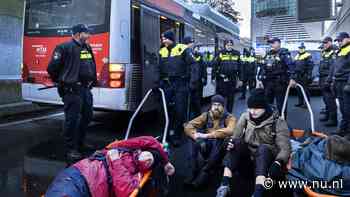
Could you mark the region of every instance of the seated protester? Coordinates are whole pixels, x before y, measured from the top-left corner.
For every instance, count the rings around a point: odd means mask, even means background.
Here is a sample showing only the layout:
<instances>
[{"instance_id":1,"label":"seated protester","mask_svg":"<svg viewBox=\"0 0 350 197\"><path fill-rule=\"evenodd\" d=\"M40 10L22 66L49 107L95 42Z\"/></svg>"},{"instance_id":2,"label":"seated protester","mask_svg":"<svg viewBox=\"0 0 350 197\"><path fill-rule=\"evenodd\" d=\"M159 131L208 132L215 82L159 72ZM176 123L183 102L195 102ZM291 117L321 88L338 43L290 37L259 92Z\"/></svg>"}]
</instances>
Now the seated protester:
<instances>
[{"instance_id":1,"label":"seated protester","mask_svg":"<svg viewBox=\"0 0 350 197\"><path fill-rule=\"evenodd\" d=\"M271 106L269 106L264 96L264 91L261 89L255 89L252 93L247 102L248 106L248 112L243 113L240 118L234 131L233 137L229 140L227 148L227 153L224 159L224 173L221 185L217 191L217 197L222 197L227 196L230 191L230 184L233 173L239 172L240 173L251 166L250 172L255 172L256 183L255 188L254 197L261 197L264 191L263 183L268 175L274 179L282 178L283 174L283 167L287 164L291 151L291 147L289 139L289 132L286 121L279 118L278 111L273 110ZM245 167L241 169L242 165Z\"/></svg>"},{"instance_id":2,"label":"seated protester","mask_svg":"<svg viewBox=\"0 0 350 197\"><path fill-rule=\"evenodd\" d=\"M141 179L144 174L152 169L152 175L156 174L166 176L174 175L175 169L168 159L167 153L163 149L161 145L155 138L146 136L117 142L110 147L94 154L89 158L80 161L67 168L60 173L50 185L45 195L49 197L60 197L64 196L75 197L109 197L113 196L124 197L128 197L135 190L139 188ZM151 177L161 181L161 177ZM163 173L156 172L160 169Z\"/></svg>"},{"instance_id":3,"label":"seated protester","mask_svg":"<svg viewBox=\"0 0 350 197\"><path fill-rule=\"evenodd\" d=\"M220 95L214 95L211 100L211 106L208 112L204 112L199 116L184 125L186 135L191 139L191 152L189 161L191 172L184 183L196 187L202 186L208 179L209 174L219 159L222 160L225 153L225 146L223 149L222 145L225 138L231 136L237 119L231 114L227 112L224 105L225 99ZM199 162L199 160L206 160L206 162ZM221 159L220 158L220 153L222 154Z\"/></svg>"}]
</instances>

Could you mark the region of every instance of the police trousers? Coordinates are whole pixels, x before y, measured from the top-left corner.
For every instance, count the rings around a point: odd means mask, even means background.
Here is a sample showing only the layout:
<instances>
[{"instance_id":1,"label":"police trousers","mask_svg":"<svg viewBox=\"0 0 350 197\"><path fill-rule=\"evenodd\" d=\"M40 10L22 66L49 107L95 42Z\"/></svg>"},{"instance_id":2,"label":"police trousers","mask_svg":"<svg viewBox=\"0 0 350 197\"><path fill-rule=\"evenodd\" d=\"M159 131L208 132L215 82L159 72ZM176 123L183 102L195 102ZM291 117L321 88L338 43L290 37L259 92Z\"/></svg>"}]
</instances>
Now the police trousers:
<instances>
[{"instance_id":1,"label":"police trousers","mask_svg":"<svg viewBox=\"0 0 350 197\"><path fill-rule=\"evenodd\" d=\"M201 113L201 103L203 92L203 85L200 85L200 86L193 90L191 90L190 95L190 118L188 119L192 119L200 115Z\"/></svg>"},{"instance_id":2,"label":"police trousers","mask_svg":"<svg viewBox=\"0 0 350 197\"><path fill-rule=\"evenodd\" d=\"M182 134L184 129L182 125L186 122L187 116L188 107L189 93L189 85L188 80L185 79L180 77L174 77L176 78L171 78L167 80L161 80L161 84L160 85L163 90L164 90L168 108L170 119L170 130L174 130L175 131L174 135L178 137Z\"/></svg>"},{"instance_id":3,"label":"police trousers","mask_svg":"<svg viewBox=\"0 0 350 197\"><path fill-rule=\"evenodd\" d=\"M247 86L251 92L254 88L255 90L256 84L256 79L254 78L249 78L248 80L244 81L243 80L243 85L241 90L242 92L242 96L246 96Z\"/></svg>"},{"instance_id":4,"label":"police trousers","mask_svg":"<svg viewBox=\"0 0 350 197\"><path fill-rule=\"evenodd\" d=\"M308 78L306 77L300 77L295 81L298 83L304 88L305 93L308 100L309 102L310 100L310 92L308 87L310 83ZM304 104L305 102L305 101L304 97L300 88L297 88L298 99L298 103L300 104Z\"/></svg>"},{"instance_id":5,"label":"police trousers","mask_svg":"<svg viewBox=\"0 0 350 197\"><path fill-rule=\"evenodd\" d=\"M270 79L268 80L264 80L263 83L265 91L265 95L267 100L269 104L274 104L275 99L276 101L276 105L280 115L282 110L284 99L288 85L288 81L276 80Z\"/></svg>"},{"instance_id":6,"label":"police trousers","mask_svg":"<svg viewBox=\"0 0 350 197\"><path fill-rule=\"evenodd\" d=\"M320 84L321 91L326 108L327 111L326 111L328 115L337 114L337 109L335 93L333 89L331 88L330 84L327 84L327 77L320 77L319 82L319 86Z\"/></svg>"},{"instance_id":7,"label":"police trousers","mask_svg":"<svg viewBox=\"0 0 350 197\"><path fill-rule=\"evenodd\" d=\"M336 92L336 99L337 97L339 101L340 109L342 116L339 129L347 133L348 134L350 134L350 93L344 91L344 88L347 83L346 81L335 81L334 87Z\"/></svg>"},{"instance_id":8,"label":"police trousers","mask_svg":"<svg viewBox=\"0 0 350 197\"><path fill-rule=\"evenodd\" d=\"M235 97L237 81L235 80L224 81L224 79L219 77L216 82L216 93L221 95L222 96L226 99L226 105L227 111L231 113L233 112Z\"/></svg>"},{"instance_id":9,"label":"police trousers","mask_svg":"<svg viewBox=\"0 0 350 197\"><path fill-rule=\"evenodd\" d=\"M73 89L72 91L66 90L63 96L65 118L63 132L64 130L65 144L67 149L71 149L78 150L83 144L88 126L91 121L93 117L93 97L91 92L89 88L81 86L81 87Z\"/></svg>"}]
</instances>

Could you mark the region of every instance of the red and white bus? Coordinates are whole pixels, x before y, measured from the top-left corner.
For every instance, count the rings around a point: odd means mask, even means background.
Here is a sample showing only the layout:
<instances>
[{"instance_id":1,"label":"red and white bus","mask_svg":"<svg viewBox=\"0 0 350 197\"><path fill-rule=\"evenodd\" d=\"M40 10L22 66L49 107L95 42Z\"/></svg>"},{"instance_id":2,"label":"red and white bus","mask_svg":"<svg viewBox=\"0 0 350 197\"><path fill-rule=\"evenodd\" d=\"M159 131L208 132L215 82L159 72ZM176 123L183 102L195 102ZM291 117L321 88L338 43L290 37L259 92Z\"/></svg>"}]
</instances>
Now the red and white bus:
<instances>
[{"instance_id":1,"label":"red and white bus","mask_svg":"<svg viewBox=\"0 0 350 197\"><path fill-rule=\"evenodd\" d=\"M94 108L101 109L127 111L131 111L135 109L147 90L152 87L157 77L154 69L158 61L158 51L160 47L160 33L172 28L176 33L178 41L190 32L199 32L210 41L216 40L216 33L204 25L192 24L191 14L189 14L187 9L171 0L140 0L136 1L128 0L26 0L23 48L23 77L22 94L24 99L41 103L62 104L55 88L40 91L37 89L48 86L51 82L46 71L48 63L56 45L71 39L71 27L76 24L81 23L87 24L92 30L92 35L89 41L92 47L96 60L99 85L92 90L94 97ZM205 95L209 96L215 93L215 87L206 87ZM156 105L154 99L147 106L145 110L152 110ZM213 86L210 82L208 86Z\"/></svg>"}]
</instances>

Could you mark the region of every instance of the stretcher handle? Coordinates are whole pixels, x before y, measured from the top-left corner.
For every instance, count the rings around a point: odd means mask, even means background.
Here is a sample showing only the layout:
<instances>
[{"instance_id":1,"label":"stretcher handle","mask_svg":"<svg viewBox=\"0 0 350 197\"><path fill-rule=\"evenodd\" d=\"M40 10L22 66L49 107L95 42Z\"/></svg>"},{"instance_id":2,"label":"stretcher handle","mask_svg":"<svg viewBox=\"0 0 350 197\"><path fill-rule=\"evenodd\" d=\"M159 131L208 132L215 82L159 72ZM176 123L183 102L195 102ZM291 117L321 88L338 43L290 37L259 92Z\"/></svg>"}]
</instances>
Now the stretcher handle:
<instances>
[{"instance_id":1,"label":"stretcher handle","mask_svg":"<svg viewBox=\"0 0 350 197\"><path fill-rule=\"evenodd\" d=\"M126 134L124 140L127 140L129 137L130 133L134 120L142 108L144 104L147 100L150 95L153 91L153 89L150 89L146 94L142 100L134 113L131 118L129 122ZM162 100L164 112L165 118L165 126L163 134L162 144L165 144L168 130L169 122L168 110L167 108L165 94L163 90L164 89L159 88L158 89L161 93Z\"/></svg>"},{"instance_id":2,"label":"stretcher handle","mask_svg":"<svg viewBox=\"0 0 350 197\"><path fill-rule=\"evenodd\" d=\"M314 119L314 115L311 106L304 89L303 86L298 83L296 83L296 85L301 91L303 95L304 100L307 106L308 111L309 111L311 123L311 128L312 132L315 132ZM290 85L289 83L286 93L282 109L281 114L282 119L285 120L285 113L287 105L288 98L289 96L290 90L292 87L291 83Z\"/></svg>"}]
</instances>

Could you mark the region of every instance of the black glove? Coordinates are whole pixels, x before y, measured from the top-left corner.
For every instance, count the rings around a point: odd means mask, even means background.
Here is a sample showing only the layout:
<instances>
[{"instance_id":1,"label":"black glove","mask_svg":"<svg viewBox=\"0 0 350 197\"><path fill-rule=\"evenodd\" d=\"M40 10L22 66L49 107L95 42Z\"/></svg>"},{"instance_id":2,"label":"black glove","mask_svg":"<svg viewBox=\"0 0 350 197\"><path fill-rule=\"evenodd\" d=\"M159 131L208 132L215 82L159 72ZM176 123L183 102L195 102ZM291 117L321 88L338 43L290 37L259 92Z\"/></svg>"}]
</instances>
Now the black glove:
<instances>
[{"instance_id":1,"label":"black glove","mask_svg":"<svg viewBox=\"0 0 350 197\"><path fill-rule=\"evenodd\" d=\"M343 89L345 93L350 93L350 84L346 84L344 87L344 89Z\"/></svg>"},{"instance_id":2,"label":"black glove","mask_svg":"<svg viewBox=\"0 0 350 197\"><path fill-rule=\"evenodd\" d=\"M278 161L274 161L272 165L270 166L269 173L270 177L274 179L278 179L282 177L284 175L282 167L282 162Z\"/></svg>"}]
</instances>

